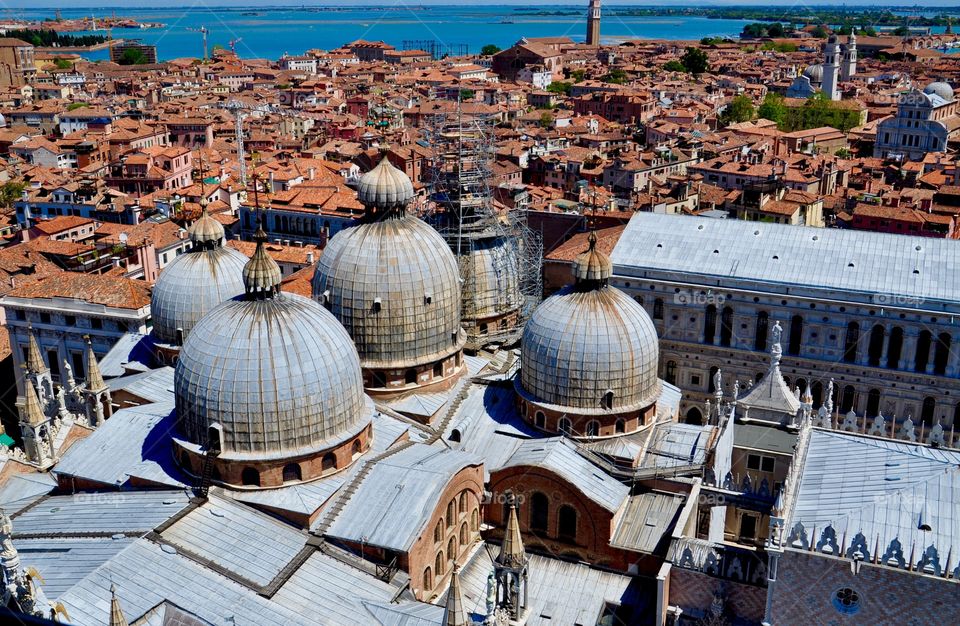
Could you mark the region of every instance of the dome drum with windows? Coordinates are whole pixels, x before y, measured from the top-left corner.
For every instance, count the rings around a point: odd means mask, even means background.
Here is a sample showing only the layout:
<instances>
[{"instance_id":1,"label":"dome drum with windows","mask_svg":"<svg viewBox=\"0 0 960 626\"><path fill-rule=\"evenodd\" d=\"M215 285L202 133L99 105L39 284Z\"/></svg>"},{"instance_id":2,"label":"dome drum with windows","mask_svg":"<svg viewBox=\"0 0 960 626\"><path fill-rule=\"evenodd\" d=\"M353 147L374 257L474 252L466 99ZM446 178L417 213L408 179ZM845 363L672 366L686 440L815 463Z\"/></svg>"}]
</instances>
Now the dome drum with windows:
<instances>
[{"instance_id":1,"label":"dome drum with windows","mask_svg":"<svg viewBox=\"0 0 960 626\"><path fill-rule=\"evenodd\" d=\"M574 283L542 302L525 327L521 342L521 372L514 384L524 418L541 430L581 437L604 437L631 433L653 422L662 385L657 376L658 356L658 337L652 321L642 306L624 293L608 284L613 271L610 259L596 248L596 237L591 233L589 249L577 257L573 265Z\"/></svg>"},{"instance_id":2,"label":"dome drum with windows","mask_svg":"<svg viewBox=\"0 0 960 626\"><path fill-rule=\"evenodd\" d=\"M309 298L279 292L281 270L264 249L265 233L258 229L256 252L243 269L244 294L218 305L196 325L181 350L175 372L175 392L178 433L174 438L177 459L188 474L201 475L206 461L212 462L212 480L238 487L269 487L321 477L346 467L370 445L373 403L363 392L359 358L347 332L328 311Z\"/></svg>"},{"instance_id":3,"label":"dome drum with windows","mask_svg":"<svg viewBox=\"0 0 960 626\"><path fill-rule=\"evenodd\" d=\"M456 259L441 236L421 219L407 214L406 207L415 193L408 177L383 158L379 165L362 177L357 196L367 209L360 224L340 231L330 240L317 264L312 286L314 298L333 313L349 332L359 353L367 391L375 395L388 395L426 388L438 389L448 387L463 373L465 367L462 352L467 337L460 325L461 301L460 275Z\"/></svg>"}]
</instances>

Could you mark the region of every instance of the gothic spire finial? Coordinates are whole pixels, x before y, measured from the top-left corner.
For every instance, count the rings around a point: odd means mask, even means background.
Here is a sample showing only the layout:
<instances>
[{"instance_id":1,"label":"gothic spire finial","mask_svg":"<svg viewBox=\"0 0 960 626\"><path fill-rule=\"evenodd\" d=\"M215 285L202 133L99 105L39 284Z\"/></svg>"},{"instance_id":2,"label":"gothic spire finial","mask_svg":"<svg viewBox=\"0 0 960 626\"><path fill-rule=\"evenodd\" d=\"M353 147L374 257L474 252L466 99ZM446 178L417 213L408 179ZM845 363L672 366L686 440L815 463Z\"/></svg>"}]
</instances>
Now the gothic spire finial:
<instances>
[{"instance_id":1,"label":"gothic spire finial","mask_svg":"<svg viewBox=\"0 0 960 626\"><path fill-rule=\"evenodd\" d=\"M454 564L449 588L446 600L442 624L444 626L467 626L468 624L459 578L459 565Z\"/></svg>"},{"instance_id":2,"label":"gothic spire finial","mask_svg":"<svg viewBox=\"0 0 960 626\"><path fill-rule=\"evenodd\" d=\"M497 557L497 562L508 567L516 567L521 565L525 558L525 552L519 527L516 502L513 502L510 507L509 517L500 551Z\"/></svg>"},{"instance_id":3,"label":"gothic spire finial","mask_svg":"<svg viewBox=\"0 0 960 626\"><path fill-rule=\"evenodd\" d=\"M111 605L109 622L109 626L128 626L128 623L122 611L117 595L115 585L111 584L110 593L111 591Z\"/></svg>"},{"instance_id":4,"label":"gothic spire finial","mask_svg":"<svg viewBox=\"0 0 960 626\"><path fill-rule=\"evenodd\" d=\"M44 414L36 391L32 380L28 378L23 382L25 383L24 396L24 417L25 423L34 426L44 423L47 419Z\"/></svg>"},{"instance_id":5,"label":"gothic spire finial","mask_svg":"<svg viewBox=\"0 0 960 626\"><path fill-rule=\"evenodd\" d=\"M106 386L102 377L92 343L91 339L89 335L85 335L84 338L87 344L86 351L86 366L87 374L86 381L87 391L94 392L103 390Z\"/></svg>"},{"instance_id":6,"label":"gothic spire finial","mask_svg":"<svg viewBox=\"0 0 960 626\"><path fill-rule=\"evenodd\" d=\"M29 343L26 363L28 372L35 374L48 371L47 366L43 360L32 324L28 326Z\"/></svg>"}]
</instances>

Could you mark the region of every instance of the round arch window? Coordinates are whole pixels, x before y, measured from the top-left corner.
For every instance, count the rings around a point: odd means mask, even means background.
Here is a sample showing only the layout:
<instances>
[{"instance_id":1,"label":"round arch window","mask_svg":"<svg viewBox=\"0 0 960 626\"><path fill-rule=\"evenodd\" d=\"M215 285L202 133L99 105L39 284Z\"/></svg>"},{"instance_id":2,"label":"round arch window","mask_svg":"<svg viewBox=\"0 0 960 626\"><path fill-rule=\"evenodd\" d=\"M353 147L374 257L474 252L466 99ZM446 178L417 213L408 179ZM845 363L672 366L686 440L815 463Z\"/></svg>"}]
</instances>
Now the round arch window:
<instances>
[{"instance_id":1,"label":"round arch window","mask_svg":"<svg viewBox=\"0 0 960 626\"><path fill-rule=\"evenodd\" d=\"M832 602L836 610L842 614L847 615L852 615L857 613L860 609L861 603L861 599L858 592L848 587L844 587L835 591L832 598Z\"/></svg>"}]
</instances>

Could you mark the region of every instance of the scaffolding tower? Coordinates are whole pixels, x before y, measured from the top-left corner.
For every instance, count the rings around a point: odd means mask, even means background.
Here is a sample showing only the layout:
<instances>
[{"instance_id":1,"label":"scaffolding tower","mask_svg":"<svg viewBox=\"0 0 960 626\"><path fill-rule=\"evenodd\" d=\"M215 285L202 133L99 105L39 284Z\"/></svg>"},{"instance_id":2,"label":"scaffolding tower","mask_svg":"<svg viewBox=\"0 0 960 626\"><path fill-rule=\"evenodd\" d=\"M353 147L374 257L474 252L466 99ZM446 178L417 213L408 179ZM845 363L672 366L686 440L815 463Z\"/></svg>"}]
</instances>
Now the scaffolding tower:
<instances>
[{"instance_id":1,"label":"scaffolding tower","mask_svg":"<svg viewBox=\"0 0 960 626\"><path fill-rule=\"evenodd\" d=\"M488 346L510 346L518 341L524 324L542 298L542 238L528 226L526 210L498 211L494 206L490 183L494 153L494 115L485 113L466 113L458 100L455 111L437 113L427 122L425 134L433 153L426 179L431 185L426 217L447 241L458 260L462 282L462 321L468 337L467 349L475 351Z\"/></svg>"}]
</instances>

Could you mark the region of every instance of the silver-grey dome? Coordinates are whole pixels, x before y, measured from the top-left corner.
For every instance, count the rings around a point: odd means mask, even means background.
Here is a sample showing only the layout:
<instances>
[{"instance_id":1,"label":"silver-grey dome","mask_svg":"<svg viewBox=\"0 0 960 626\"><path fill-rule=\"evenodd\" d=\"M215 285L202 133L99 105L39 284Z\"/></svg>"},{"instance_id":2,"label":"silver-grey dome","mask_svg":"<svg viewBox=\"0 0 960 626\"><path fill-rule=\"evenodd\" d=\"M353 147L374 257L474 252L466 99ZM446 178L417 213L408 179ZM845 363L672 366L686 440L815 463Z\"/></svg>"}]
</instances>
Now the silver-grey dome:
<instances>
[{"instance_id":1,"label":"silver-grey dome","mask_svg":"<svg viewBox=\"0 0 960 626\"><path fill-rule=\"evenodd\" d=\"M948 83L940 81L930 83L924 89L924 94L935 94L939 96L948 103L954 99L954 90Z\"/></svg>"},{"instance_id":2,"label":"silver-grey dome","mask_svg":"<svg viewBox=\"0 0 960 626\"><path fill-rule=\"evenodd\" d=\"M660 383L657 376L658 338L653 324L643 307L618 289L610 287L580 291L573 287L567 287L540 304L525 327L521 343L521 387L530 400L544 404L581 409L581 413L601 412L603 399L609 390L613 392L612 411L623 412L641 409L655 402L660 393Z\"/></svg>"},{"instance_id":3,"label":"silver-grey dome","mask_svg":"<svg viewBox=\"0 0 960 626\"><path fill-rule=\"evenodd\" d=\"M280 294L270 299L253 299L243 295L220 305L199 322L183 347L175 371L176 410L182 435L193 444L205 445L209 426L218 422L223 428L223 455L227 458L276 458L301 455L329 448L355 435L368 425L371 414L364 394L359 359L348 334L332 315L312 300L292 294Z\"/></svg>"},{"instance_id":4,"label":"silver-grey dome","mask_svg":"<svg viewBox=\"0 0 960 626\"><path fill-rule=\"evenodd\" d=\"M215 219L208 213L206 199L201 199L201 205L203 208L201 215L190 227L188 230L191 240L195 243L210 244L222 244L225 237L225 230L222 224Z\"/></svg>"},{"instance_id":5,"label":"silver-grey dome","mask_svg":"<svg viewBox=\"0 0 960 626\"><path fill-rule=\"evenodd\" d=\"M523 302L520 288L518 260L514 249L507 237L491 237L475 240L467 251L457 257L461 276L465 279L462 286L463 300L462 316L466 320L482 319L506 314L519 308Z\"/></svg>"},{"instance_id":6,"label":"silver-grey dome","mask_svg":"<svg viewBox=\"0 0 960 626\"><path fill-rule=\"evenodd\" d=\"M383 157L379 164L361 177L358 187L358 200L366 206L374 206L385 209L405 206L414 198L414 189L410 178L403 172L391 164L387 158Z\"/></svg>"},{"instance_id":7,"label":"silver-grey dome","mask_svg":"<svg viewBox=\"0 0 960 626\"><path fill-rule=\"evenodd\" d=\"M318 262L312 285L314 298L325 304L353 337L364 368L404 368L440 360L457 352L465 344L465 335L460 326L461 290L457 261L443 238L430 226L416 217L404 215L341 230L329 241Z\"/></svg>"},{"instance_id":8,"label":"silver-grey dome","mask_svg":"<svg viewBox=\"0 0 960 626\"><path fill-rule=\"evenodd\" d=\"M811 83L822 83L823 79L823 66L820 64L809 65L803 72L803 75L809 79Z\"/></svg>"},{"instance_id":9,"label":"silver-grey dome","mask_svg":"<svg viewBox=\"0 0 960 626\"><path fill-rule=\"evenodd\" d=\"M247 257L235 249L217 246L211 249L196 249L178 256L162 270L154 286L151 298L151 313L153 324L153 336L161 343L179 345L177 329L182 329L184 340L202 317L219 304L244 292L242 274Z\"/></svg>"}]
</instances>

